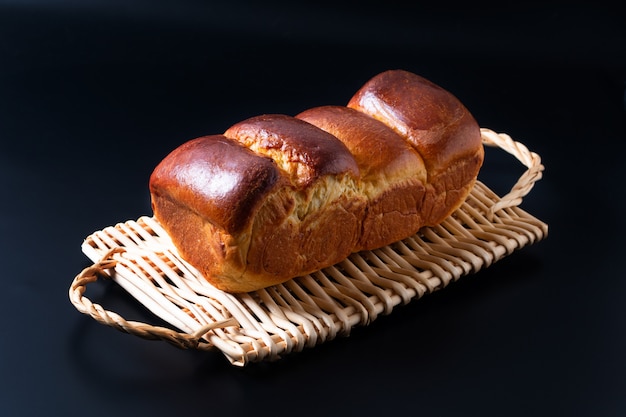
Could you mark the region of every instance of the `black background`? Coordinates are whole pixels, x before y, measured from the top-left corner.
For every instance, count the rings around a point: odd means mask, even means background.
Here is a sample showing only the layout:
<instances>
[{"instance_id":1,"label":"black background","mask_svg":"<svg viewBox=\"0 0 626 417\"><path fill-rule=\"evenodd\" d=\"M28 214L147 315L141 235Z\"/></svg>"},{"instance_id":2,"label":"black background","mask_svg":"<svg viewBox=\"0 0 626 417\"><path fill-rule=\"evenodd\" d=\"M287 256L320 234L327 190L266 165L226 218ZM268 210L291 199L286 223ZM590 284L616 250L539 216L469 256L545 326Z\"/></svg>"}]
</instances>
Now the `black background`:
<instances>
[{"instance_id":1,"label":"black background","mask_svg":"<svg viewBox=\"0 0 626 417\"><path fill-rule=\"evenodd\" d=\"M4 1L0 1L0 412L3 416L88 415L392 415L409 411L413 415L454 416L621 416L626 414L626 302L624 157L625 145L626 16L617 9L601 4L525 2L523 6L446 4L423 6L391 2L243 3L237 0L224 3L141 1ZM438 292L401 308L344 338L271 362L236 369L218 352L187 351L121 333L78 313L66 294L72 278L90 263L79 249L83 239L97 229L151 213L146 181L152 169L169 151L190 138L223 131L233 123L261 113L295 114L316 105L343 104L370 77L388 68L404 68L433 80L461 99L483 127L507 133L541 155L547 171L521 206L551 226L548 238ZM498 151L488 153L481 179L500 194L507 191L524 169L513 157ZM153 318L113 284L97 283L92 291L94 300L130 319L149 321Z\"/></svg>"}]
</instances>

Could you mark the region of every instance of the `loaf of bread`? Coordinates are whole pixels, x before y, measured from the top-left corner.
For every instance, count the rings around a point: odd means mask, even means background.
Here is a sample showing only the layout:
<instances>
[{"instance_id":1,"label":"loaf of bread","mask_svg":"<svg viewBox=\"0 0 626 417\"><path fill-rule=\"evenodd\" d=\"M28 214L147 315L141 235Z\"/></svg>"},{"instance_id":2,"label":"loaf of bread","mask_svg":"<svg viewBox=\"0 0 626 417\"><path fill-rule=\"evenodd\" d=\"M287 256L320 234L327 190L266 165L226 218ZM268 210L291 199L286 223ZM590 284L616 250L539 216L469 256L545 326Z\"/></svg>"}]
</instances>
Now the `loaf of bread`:
<instances>
[{"instance_id":1,"label":"loaf of bread","mask_svg":"<svg viewBox=\"0 0 626 417\"><path fill-rule=\"evenodd\" d=\"M171 238L180 255L217 288L230 292L247 292L277 284L340 262L354 252L381 247L416 234L421 227L437 225L460 206L471 190L483 161L483 150L479 126L466 108L450 93L421 77L403 70L393 70L379 74L366 83L345 106L327 106L310 109L294 116L272 114L257 116L233 125L222 134L201 137L183 144L168 155L155 169L150 178L150 189L154 214Z\"/></svg>"}]
</instances>

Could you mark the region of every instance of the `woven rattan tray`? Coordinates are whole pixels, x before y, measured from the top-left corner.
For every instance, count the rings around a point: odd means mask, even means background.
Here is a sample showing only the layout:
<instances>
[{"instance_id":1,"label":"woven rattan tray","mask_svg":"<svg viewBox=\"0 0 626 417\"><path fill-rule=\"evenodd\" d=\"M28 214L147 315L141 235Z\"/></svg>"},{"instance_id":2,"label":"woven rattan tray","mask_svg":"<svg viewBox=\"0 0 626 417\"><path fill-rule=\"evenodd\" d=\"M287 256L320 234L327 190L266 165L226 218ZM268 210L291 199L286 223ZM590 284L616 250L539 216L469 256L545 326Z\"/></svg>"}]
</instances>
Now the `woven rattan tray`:
<instances>
[{"instance_id":1,"label":"woven rattan tray","mask_svg":"<svg viewBox=\"0 0 626 417\"><path fill-rule=\"evenodd\" d=\"M353 327L366 325L382 314L389 314L394 307L445 287L451 282L488 266L518 249L543 239L547 234L547 225L518 207L523 198L541 177L543 169L540 157L506 135L482 128L483 144L501 148L514 156L528 168L508 194L501 198L479 181L463 205L439 226L423 229L412 237L380 249L354 254L341 263L310 275L294 279L283 284L246 294L227 294L209 285L196 270L180 258L165 232L153 217L145 217L108 227L87 237L81 249L94 263L75 277L69 290L70 299L78 310L104 324L144 338L165 340L179 347L221 351L232 364L242 366L250 362L276 359L283 355L310 347L349 333ZM85 294L87 285L96 281L100 277L111 278L144 306L173 327L157 326L125 319L118 314L90 301Z\"/></svg>"}]
</instances>

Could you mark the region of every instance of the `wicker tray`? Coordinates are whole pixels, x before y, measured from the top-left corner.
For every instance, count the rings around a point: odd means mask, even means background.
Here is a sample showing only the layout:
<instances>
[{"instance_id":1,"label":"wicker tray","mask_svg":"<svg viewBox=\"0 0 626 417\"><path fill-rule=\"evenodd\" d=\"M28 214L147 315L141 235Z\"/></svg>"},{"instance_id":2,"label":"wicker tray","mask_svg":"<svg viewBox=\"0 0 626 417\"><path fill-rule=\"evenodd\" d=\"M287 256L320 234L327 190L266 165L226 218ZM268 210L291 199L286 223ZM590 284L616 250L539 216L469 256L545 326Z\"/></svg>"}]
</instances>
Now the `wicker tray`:
<instances>
[{"instance_id":1,"label":"wicker tray","mask_svg":"<svg viewBox=\"0 0 626 417\"><path fill-rule=\"evenodd\" d=\"M75 277L69 290L70 300L79 311L90 316L99 322L144 338L165 340L179 347L221 351L233 365L242 366L250 362L278 359L282 355L301 350L349 333L356 326L364 326L376 319L379 314L390 314L394 307L445 287L451 282L488 266L518 249L543 239L547 234L548 226L518 207L523 198L541 177L543 169L540 157L506 135L482 128L483 143L488 146L497 146L513 155L528 168L508 194L501 198L479 181L463 205L439 226L424 229L412 237L380 249L357 253L335 266L260 291L234 295L217 290L205 281L196 270L179 257L168 236L153 217L145 217L108 227L87 237L81 249L94 263ZM172 328L126 320L118 314L90 301L85 295L87 285L96 281L100 277L111 278L154 314L170 324Z\"/></svg>"}]
</instances>

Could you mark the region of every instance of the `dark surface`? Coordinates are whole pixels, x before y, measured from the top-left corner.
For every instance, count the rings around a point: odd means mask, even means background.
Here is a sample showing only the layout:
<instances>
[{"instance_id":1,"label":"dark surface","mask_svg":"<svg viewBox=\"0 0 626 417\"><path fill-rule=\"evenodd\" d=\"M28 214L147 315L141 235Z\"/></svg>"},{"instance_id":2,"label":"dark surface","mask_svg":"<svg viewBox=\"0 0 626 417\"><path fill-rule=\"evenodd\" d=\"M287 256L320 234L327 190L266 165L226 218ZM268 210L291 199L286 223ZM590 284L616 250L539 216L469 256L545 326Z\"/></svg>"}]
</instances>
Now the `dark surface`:
<instances>
[{"instance_id":1,"label":"dark surface","mask_svg":"<svg viewBox=\"0 0 626 417\"><path fill-rule=\"evenodd\" d=\"M1 271L0 412L3 416L142 415L390 415L411 409L414 415L459 416L621 416L626 414L626 303L624 155L625 145L626 19L615 7L535 4L509 8L460 9L447 5L424 8L387 3L385 7L364 3L354 10L331 3L308 7L248 6L235 2L205 7L201 2L75 2L0 1L0 259ZM72 307L67 294L71 279L89 264L79 247L84 237L103 227L150 213L147 177L164 155L187 139L222 131L237 121L262 113L294 114L317 105L344 104L362 83L379 71L398 67L418 73L450 90L466 104L482 126L507 133L542 156L546 173L521 206L550 225L550 237L440 291L410 304L343 338L280 360L239 369L231 366L221 354L179 350L164 342L147 341L98 324ZM500 193L507 192L522 171L521 165L501 151L490 152L481 179ZM115 285L97 284L93 299L130 319L152 319Z\"/></svg>"}]
</instances>

